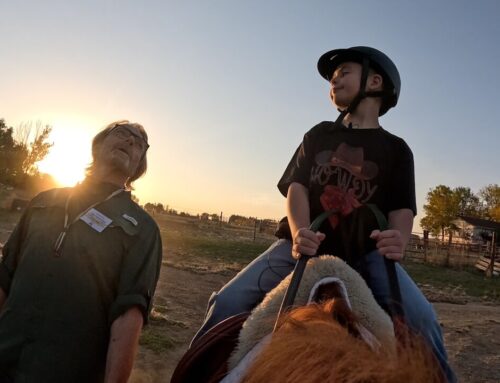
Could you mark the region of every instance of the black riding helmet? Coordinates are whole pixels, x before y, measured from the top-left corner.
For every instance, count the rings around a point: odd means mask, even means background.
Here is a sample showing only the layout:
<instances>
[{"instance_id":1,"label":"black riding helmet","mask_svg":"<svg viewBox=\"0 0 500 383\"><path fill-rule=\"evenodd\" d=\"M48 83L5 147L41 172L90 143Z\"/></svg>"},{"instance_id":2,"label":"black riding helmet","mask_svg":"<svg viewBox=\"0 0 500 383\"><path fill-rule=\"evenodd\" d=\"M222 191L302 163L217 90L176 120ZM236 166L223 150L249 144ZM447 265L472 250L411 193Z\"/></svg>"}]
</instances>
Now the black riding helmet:
<instances>
[{"instance_id":1,"label":"black riding helmet","mask_svg":"<svg viewBox=\"0 0 500 383\"><path fill-rule=\"evenodd\" d=\"M330 81L334 71L342 63L348 61L356 62L362 64L362 71L360 92L346 110L341 111L340 121L341 123L346 114L354 111L361 100L366 97L381 97L383 101L379 114L380 116L386 113L388 109L396 105L400 94L401 82L399 73L395 65L390 58L380 51L370 47L358 46L345 49L338 49L327 52L320 57L317 65L319 73L328 81ZM370 67L382 76L384 81L384 90L379 92L365 92L366 81Z\"/></svg>"}]
</instances>

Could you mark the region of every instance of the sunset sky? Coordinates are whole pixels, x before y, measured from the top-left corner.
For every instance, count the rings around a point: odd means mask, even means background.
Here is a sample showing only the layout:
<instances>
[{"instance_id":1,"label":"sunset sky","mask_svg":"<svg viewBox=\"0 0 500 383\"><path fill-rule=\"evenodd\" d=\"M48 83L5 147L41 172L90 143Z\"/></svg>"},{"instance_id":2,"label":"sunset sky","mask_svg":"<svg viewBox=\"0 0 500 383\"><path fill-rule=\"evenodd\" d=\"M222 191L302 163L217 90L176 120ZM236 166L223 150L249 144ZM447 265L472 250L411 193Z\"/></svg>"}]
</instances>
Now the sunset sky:
<instances>
[{"instance_id":1,"label":"sunset sky","mask_svg":"<svg viewBox=\"0 0 500 383\"><path fill-rule=\"evenodd\" d=\"M384 128L405 139L414 152L416 171L418 223L427 191L438 184L471 187L474 192L491 183L500 183L499 129L500 113L500 1L410 1L404 0L354 1L104 1L19 1L0 1L0 48L0 117L15 128L22 122L40 120L53 126L53 149L40 168L55 175L65 185L80 179L89 160L91 137L109 122L123 118L142 123L150 135L149 171L135 186L140 202L161 202L180 211L249 215L264 218L279 218L285 214L285 201L275 186L304 133L320 121L336 119L337 112L328 99L328 85L315 70L319 55L330 49L360 45L374 46L388 54L397 64L403 81L399 105L380 120Z\"/></svg>"}]
</instances>

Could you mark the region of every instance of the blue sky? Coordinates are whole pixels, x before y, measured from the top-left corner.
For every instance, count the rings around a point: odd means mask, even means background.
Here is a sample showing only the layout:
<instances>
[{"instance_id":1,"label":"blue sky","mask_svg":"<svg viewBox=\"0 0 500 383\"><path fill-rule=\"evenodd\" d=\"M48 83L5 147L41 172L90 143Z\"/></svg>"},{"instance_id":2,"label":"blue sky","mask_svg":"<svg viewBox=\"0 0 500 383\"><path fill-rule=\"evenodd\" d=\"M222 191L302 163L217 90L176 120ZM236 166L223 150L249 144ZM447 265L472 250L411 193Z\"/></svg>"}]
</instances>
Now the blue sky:
<instances>
[{"instance_id":1,"label":"blue sky","mask_svg":"<svg viewBox=\"0 0 500 383\"><path fill-rule=\"evenodd\" d=\"M328 85L315 70L318 57L327 50L365 44L386 52L397 64L403 81L399 105L380 120L383 127L406 140L415 156L418 207L421 214L427 191L436 185L469 186L475 191L488 184L500 182L499 129L500 47L500 3L496 1L268 1L30 1L0 2L0 43L4 50L0 64L0 117L15 127L23 121L40 119L54 126L53 166L69 166L89 148L91 137L108 122L125 118L143 123L150 135L149 170L147 176L138 182L136 192L142 202L157 201L181 210L278 218L285 213L284 200L275 186L303 134L319 121L336 119L337 113L328 99Z\"/></svg>"}]
</instances>

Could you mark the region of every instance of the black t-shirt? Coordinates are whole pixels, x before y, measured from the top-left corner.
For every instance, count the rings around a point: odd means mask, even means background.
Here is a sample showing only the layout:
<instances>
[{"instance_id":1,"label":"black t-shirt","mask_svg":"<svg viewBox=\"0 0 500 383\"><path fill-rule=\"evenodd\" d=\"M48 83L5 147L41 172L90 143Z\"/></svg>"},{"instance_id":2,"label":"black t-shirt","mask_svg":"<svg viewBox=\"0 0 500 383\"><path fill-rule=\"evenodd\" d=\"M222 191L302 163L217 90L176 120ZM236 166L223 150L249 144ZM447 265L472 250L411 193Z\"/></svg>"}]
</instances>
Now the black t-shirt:
<instances>
[{"instance_id":1,"label":"black t-shirt","mask_svg":"<svg viewBox=\"0 0 500 383\"><path fill-rule=\"evenodd\" d=\"M286 197L290 183L297 182L308 188L311 221L324 211L338 208L340 213L331 215L322 225L320 229L326 236L317 254L331 254L339 256L350 263L375 248L375 242L369 238L371 231L378 228L375 216L365 204L375 204L387 218L389 212L399 209L407 208L416 213L413 154L404 140L380 128L376 129L364 129L334 128L333 122L322 122L306 133L302 143L296 151L278 184L279 191Z\"/></svg>"}]
</instances>

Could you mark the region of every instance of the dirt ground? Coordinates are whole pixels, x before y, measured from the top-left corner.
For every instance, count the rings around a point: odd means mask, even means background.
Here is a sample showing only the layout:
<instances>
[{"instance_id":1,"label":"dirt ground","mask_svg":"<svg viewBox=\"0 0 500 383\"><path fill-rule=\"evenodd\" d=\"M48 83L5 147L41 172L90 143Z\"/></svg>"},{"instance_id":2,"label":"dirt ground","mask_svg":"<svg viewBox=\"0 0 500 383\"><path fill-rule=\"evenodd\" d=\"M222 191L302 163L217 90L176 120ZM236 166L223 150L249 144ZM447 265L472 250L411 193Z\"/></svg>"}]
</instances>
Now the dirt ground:
<instances>
[{"instance_id":1,"label":"dirt ground","mask_svg":"<svg viewBox=\"0 0 500 383\"><path fill-rule=\"evenodd\" d=\"M158 383L168 382L178 361L186 350L190 340L201 323L205 312L207 301L212 291L217 291L240 269L243 261L235 262L233 255L242 253L246 249L251 255L260 253L251 239L252 233L232 232L228 234L195 222L167 219L163 220L157 217L164 239L164 250L165 258L155 298L153 317L143 333L139 352L130 383ZM434 305L441 323L450 360L461 382L484 383L500 382L500 305L463 295L463 292L435 288L431 285L422 285L424 293ZM9 215L0 216L0 242L5 242L19 216ZM224 247L228 239L239 235L243 248ZM269 244L272 238L263 238L261 245L263 249ZM213 242L216 237L220 242Z\"/></svg>"},{"instance_id":2,"label":"dirt ground","mask_svg":"<svg viewBox=\"0 0 500 383\"><path fill-rule=\"evenodd\" d=\"M235 272L193 272L188 269L178 268L171 264L163 268L156 299L167 306L166 317L175 325L163 327L165 331L175 344L168 351L155 354L144 347L141 348L130 383L145 383L168 382L176 364L187 348L189 342L202 320L205 310L207 300L212 291L218 290ZM433 302L442 326L451 363L458 375L460 382L491 383L500 381L500 307L487 302L471 301L464 304L464 297L447 296L440 291L433 291L431 286L425 286L424 290L431 300L441 300L441 302Z\"/></svg>"}]
</instances>

